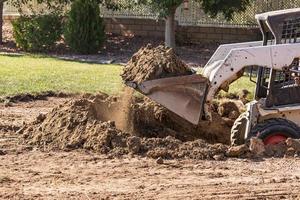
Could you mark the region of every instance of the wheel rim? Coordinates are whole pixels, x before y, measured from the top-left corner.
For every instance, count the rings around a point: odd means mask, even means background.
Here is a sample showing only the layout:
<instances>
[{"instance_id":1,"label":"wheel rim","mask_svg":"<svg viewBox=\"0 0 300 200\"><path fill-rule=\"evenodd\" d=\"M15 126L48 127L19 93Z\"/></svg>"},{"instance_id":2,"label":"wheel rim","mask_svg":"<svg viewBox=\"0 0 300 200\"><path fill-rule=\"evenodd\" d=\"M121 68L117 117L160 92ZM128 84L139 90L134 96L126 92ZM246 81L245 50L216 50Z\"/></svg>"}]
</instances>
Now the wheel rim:
<instances>
[{"instance_id":1,"label":"wheel rim","mask_svg":"<svg viewBox=\"0 0 300 200\"><path fill-rule=\"evenodd\" d=\"M267 145L273 145L277 144L286 140L287 138L284 134L280 133L276 133L274 134L273 134L264 139L264 144Z\"/></svg>"}]
</instances>

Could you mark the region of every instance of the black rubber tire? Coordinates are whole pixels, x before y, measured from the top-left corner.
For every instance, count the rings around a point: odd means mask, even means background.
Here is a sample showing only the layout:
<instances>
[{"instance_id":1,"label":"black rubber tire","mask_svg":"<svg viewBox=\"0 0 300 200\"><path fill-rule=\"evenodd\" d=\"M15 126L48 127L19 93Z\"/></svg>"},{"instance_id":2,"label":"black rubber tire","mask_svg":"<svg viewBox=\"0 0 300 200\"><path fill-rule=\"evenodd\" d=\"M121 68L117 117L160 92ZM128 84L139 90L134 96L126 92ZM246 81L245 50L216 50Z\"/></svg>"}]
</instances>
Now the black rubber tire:
<instances>
[{"instance_id":1,"label":"black rubber tire","mask_svg":"<svg viewBox=\"0 0 300 200\"><path fill-rule=\"evenodd\" d=\"M248 113L244 112L236 119L233 126L231 130L231 144L232 146L236 146L241 145L245 143L245 134L247 122L247 114Z\"/></svg>"},{"instance_id":2,"label":"black rubber tire","mask_svg":"<svg viewBox=\"0 0 300 200\"><path fill-rule=\"evenodd\" d=\"M251 137L257 137L263 140L275 133L281 132L279 133L281 133L288 138L299 139L300 137L300 127L293 122L285 119L278 118L274 119L270 119L258 124L254 126L250 133L249 139L249 141Z\"/></svg>"}]
</instances>

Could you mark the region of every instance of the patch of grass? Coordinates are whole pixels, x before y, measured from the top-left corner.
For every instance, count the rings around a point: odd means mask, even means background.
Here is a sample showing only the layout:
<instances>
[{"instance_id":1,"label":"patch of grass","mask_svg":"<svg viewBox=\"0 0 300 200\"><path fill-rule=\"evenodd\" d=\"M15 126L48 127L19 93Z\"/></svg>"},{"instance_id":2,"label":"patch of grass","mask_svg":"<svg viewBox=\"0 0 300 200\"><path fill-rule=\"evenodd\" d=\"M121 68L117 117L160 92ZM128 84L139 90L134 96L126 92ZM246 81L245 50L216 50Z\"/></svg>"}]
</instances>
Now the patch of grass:
<instances>
[{"instance_id":1,"label":"patch of grass","mask_svg":"<svg viewBox=\"0 0 300 200\"><path fill-rule=\"evenodd\" d=\"M227 93L223 91L220 92L220 96L224 97L225 96L229 95L230 93L233 94L237 95L244 89L248 90L250 93L247 98L250 100L253 100L254 96L255 88L255 83L251 82L248 76L244 76L239 79L231 84L230 87L229 92Z\"/></svg>"},{"instance_id":2,"label":"patch of grass","mask_svg":"<svg viewBox=\"0 0 300 200\"><path fill-rule=\"evenodd\" d=\"M72 93L86 92L90 93L103 92L110 94L118 94L122 88L122 83L120 75L122 66L116 65L112 65L90 64L70 61L66 61L41 55L0 55L0 96L5 96L26 93L30 93L34 94L49 91ZM241 90L246 89L252 93L248 96L249 100L253 99L255 84L249 81L249 77L244 76L235 82L231 84L229 93L238 94ZM229 95L224 92L220 92L220 96L224 96Z\"/></svg>"},{"instance_id":3,"label":"patch of grass","mask_svg":"<svg viewBox=\"0 0 300 200\"><path fill-rule=\"evenodd\" d=\"M28 55L22 56L18 56L0 55L0 96L14 95L22 93L38 93L48 91L59 91L69 93L73 93L84 92L93 93L101 91L110 94L117 94L122 89L122 83L119 75L121 72L121 66L117 65L88 64L84 63L69 61L65 61L45 56Z\"/></svg>"}]
</instances>

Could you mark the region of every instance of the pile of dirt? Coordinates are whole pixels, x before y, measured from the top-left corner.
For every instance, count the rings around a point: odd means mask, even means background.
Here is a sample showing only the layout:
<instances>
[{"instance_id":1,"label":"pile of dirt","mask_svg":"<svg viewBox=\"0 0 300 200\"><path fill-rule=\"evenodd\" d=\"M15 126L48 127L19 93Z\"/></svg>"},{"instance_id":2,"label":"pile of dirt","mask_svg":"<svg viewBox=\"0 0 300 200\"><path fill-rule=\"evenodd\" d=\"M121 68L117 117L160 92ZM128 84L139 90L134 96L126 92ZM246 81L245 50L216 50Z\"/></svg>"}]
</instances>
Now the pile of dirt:
<instances>
[{"instance_id":1,"label":"pile of dirt","mask_svg":"<svg viewBox=\"0 0 300 200\"><path fill-rule=\"evenodd\" d=\"M161 45L155 48L149 44L145 47L140 49L137 53L135 53L131 59L124 68L123 74L121 76L124 81L131 81L135 82L140 83L147 80L154 80L152 79L171 77L183 75L190 75L194 72L182 61L177 57L173 49Z\"/></svg>"},{"instance_id":2,"label":"pile of dirt","mask_svg":"<svg viewBox=\"0 0 300 200\"><path fill-rule=\"evenodd\" d=\"M22 136L23 143L31 146L35 146L45 151L54 150L63 150L68 151L78 149L84 149L106 154L112 157L116 157L131 154L156 158L170 159L179 158L202 159L209 159L222 160L228 157L239 157L244 158L298 156L300 155L300 141L289 139L285 142L275 145L271 145L265 146L261 140L254 138L247 144L235 147L230 147L217 141L221 140L225 141L228 136L223 130L229 131L229 127L226 122L221 121L225 119L214 113L216 122L202 122L197 126L187 126L184 121L180 124L174 124L174 121L178 121L178 118L148 99L142 99L136 98L132 103L130 110L134 126L131 132L120 130L114 121L112 113L120 111L119 102L120 98L108 96L104 94L100 94L95 96L89 95L78 97L55 108L49 113L45 115L40 114L32 124L25 125L22 129L18 131Z\"/></svg>"},{"instance_id":3,"label":"pile of dirt","mask_svg":"<svg viewBox=\"0 0 300 200\"><path fill-rule=\"evenodd\" d=\"M218 141L224 140L225 135L218 138L213 131L220 131L229 130L225 122L218 125L218 128L208 122L194 127L183 122L181 124L174 124L174 120L178 122L178 118L157 104L148 99L135 98L130 107L132 124L135 124L131 132L120 130L116 125L113 114L120 111L119 102L120 98L108 96L104 94L100 94L95 96L89 95L74 98L74 99L59 106L46 115L39 115L35 121L30 124L24 126L19 132L22 136L23 142L29 145L36 146L43 150L64 150L85 149L107 154L112 155L122 155L130 153L147 156L154 158L160 157L165 158L191 158L204 159L212 157L226 151L227 147L225 144L210 144ZM206 126L211 126L210 130ZM199 138L207 139L208 141Z\"/></svg>"},{"instance_id":4,"label":"pile of dirt","mask_svg":"<svg viewBox=\"0 0 300 200\"><path fill-rule=\"evenodd\" d=\"M66 150L70 149L83 148L98 151L105 153L107 145L108 138L118 135L121 132L116 130L114 122L111 122L106 118L109 107L108 102L114 102L114 99L107 101L108 96L104 94L100 94L96 96L89 96L73 100L73 101L65 103L54 109L46 115L39 115L33 123L25 126L21 132L24 132L23 136L29 144L33 144L46 149L61 149Z\"/></svg>"}]
</instances>

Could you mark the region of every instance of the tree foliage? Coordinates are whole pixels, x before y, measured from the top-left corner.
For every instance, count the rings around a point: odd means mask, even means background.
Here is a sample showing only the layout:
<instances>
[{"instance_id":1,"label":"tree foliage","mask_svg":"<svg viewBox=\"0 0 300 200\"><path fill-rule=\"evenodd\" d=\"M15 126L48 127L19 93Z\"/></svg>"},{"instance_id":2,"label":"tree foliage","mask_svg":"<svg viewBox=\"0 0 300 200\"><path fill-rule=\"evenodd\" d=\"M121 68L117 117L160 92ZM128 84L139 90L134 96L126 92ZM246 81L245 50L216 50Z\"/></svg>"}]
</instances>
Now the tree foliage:
<instances>
[{"instance_id":1,"label":"tree foliage","mask_svg":"<svg viewBox=\"0 0 300 200\"><path fill-rule=\"evenodd\" d=\"M175 9L182 4L183 0L136 0L135 3L138 4L144 4L150 6L153 10L153 11L158 13L158 15L160 18L164 18L170 14L171 10Z\"/></svg>"},{"instance_id":2,"label":"tree foliage","mask_svg":"<svg viewBox=\"0 0 300 200\"><path fill-rule=\"evenodd\" d=\"M66 11L66 6L71 5L75 0L36 0L37 3L41 5L44 5L47 10L45 11L49 12L62 13ZM118 1L112 0L95 0L95 2L99 5L104 5L109 9L115 10L119 9L124 8L124 5L123 4L119 4ZM12 4L19 9L19 12L22 13L22 8L25 4L27 8L28 8L33 12L35 12L32 5L36 4L31 0L11 0Z\"/></svg>"},{"instance_id":3,"label":"tree foliage","mask_svg":"<svg viewBox=\"0 0 300 200\"><path fill-rule=\"evenodd\" d=\"M104 26L102 18L100 16L100 10L98 4L95 0L75 0L72 4L71 9L68 15L67 22L65 27L65 31L64 35L67 43L73 51L80 53L85 54L97 53L100 49L104 40L105 36Z\"/></svg>"},{"instance_id":4,"label":"tree foliage","mask_svg":"<svg viewBox=\"0 0 300 200\"><path fill-rule=\"evenodd\" d=\"M164 18L170 14L170 12L178 7L182 4L184 0L128 0L125 5L124 2L116 0L95 0L98 4L105 5L107 8L115 10L118 9L122 9L131 7L137 4L142 4L150 6L153 10L153 11L158 13L159 17ZM226 19L231 19L235 13L245 11L247 7L253 0L194 0L200 4L205 13L209 14L212 17L216 17L219 13L223 14ZM37 3L46 5L48 9L51 9L56 11L60 10L67 5L70 5L74 0L37 0ZM31 0L11 0L16 7L20 8L24 5L28 5L34 1ZM7 1L5 0L0 0L0 1Z\"/></svg>"},{"instance_id":5,"label":"tree foliage","mask_svg":"<svg viewBox=\"0 0 300 200\"><path fill-rule=\"evenodd\" d=\"M165 44L170 47L174 48L176 47L175 42L175 29L174 24L176 8L178 8L185 0L132 0L137 4L144 4L150 6L154 12L158 13L159 18L163 18L166 20L165 33ZM236 13L245 11L250 4L252 0L193 0L199 3L204 12L208 14L212 17L216 17L218 14L222 14L228 20L232 19L233 15Z\"/></svg>"},{"instance_id":6,"label":"tree foliage","mask_svg":"<svg viewBox=\"0 0 300 200\"><path fill-rule=\"evenodd\" d=\"M216 14L222 13L227 20L231 19L235 13L241 12L245 11L250 4L252 0L196 0L200 2L202 7L205 12L213 17L215 17L218 15Z\"/></svg>"},{"instance_id":7,"label":"tree foliage","mask_svg":"<svg viewBox=\"0 0 300 200\"><path fill-rule=\"evenodd\" d=\"M213 17L216 17L219 13L223 14L226 19L230 19L233 17L234 13L241 12L245 11L247 7L253 0L194 0L197 2L201 5L202 8L205 12ZM135 0L134 2L137 4L143 4L148 5L156 12L158 12L160 17L164 17L168 16L173 9L178 7L179 6L183 3L183 0Z\"/></svg>"}]
</instances>

